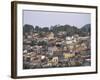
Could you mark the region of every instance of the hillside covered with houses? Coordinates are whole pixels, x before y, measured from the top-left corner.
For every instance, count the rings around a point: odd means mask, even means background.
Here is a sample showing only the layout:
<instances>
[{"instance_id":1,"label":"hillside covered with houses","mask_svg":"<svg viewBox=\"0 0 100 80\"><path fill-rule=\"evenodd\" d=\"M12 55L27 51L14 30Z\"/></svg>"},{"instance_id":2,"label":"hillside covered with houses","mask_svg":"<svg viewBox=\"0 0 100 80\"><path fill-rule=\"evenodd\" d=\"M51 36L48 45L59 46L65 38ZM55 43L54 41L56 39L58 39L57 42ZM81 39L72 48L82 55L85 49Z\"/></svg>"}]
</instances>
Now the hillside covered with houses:
<instances>
[{"instance_id":1,"label":"hillside covered with houses","mask_svg":"<svg viewBox=\"0 0 100 80\"><path fill-rule=\"evenodd\" d=\"M65 67L69 67L86 66L90 66L91 64L91 25L89 24L84 25L82 28L78 28L74 26L66 25L55 25L50 27L46 27L34 26L27 24L26 23L23 27L23 69L27 69L44 68Z\"/></svg>"}]
</instances>

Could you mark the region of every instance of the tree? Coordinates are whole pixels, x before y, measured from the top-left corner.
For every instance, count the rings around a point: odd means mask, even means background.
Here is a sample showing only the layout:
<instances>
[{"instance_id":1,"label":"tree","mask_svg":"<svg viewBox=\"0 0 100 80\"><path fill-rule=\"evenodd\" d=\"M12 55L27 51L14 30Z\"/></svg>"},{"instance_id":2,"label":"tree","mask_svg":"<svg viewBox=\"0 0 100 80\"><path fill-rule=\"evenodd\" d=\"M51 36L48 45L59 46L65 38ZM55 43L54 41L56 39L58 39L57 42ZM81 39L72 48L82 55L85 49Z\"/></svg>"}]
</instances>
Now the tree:
<instances>
[{"instance_id":1,"label":"tree","mask_svg":"<svg viewBox=\"0 0 100 80\"><path fill-rule=\"evenodd\" d=\"M48 27L44 27L43 29L42 27L42 31L47 32L49 32L49 28Z\"/></svg>"},{"instance_id":2,"label":"tree","mask_svg":"<svg viewBox=\"0 0 100 80\"><path fill-rule=\"evenodd\" d=\"M23 26L23 33L27 33L32 32L34 31L34 27L32 25L26 24Z\"/></svg>"},{"instance_id":3,"label":"tree","mask_svg":"<svg viewBox=\"0 0 100 80\"><path fill-rule=\"evenodd\" d=\"M42 29L38 26L35 26L35 30L36 32L40 32L41 30Z\"/></svg>"},{"instance_id":4,"label":"tree","mask_svg":"<svg viewBox=\"0 0 100 80\"><path fill-rule=\"evenodd\" d=\"M37 43L36 39L35 41L34 39L31 43L31 46L35 46Z\"/></svg>"},{"instance_id":5,"label":"tree","mask_svg":"<svg viewBox=\"0 0 100 80\"><path fill-rule=\"evenodd\" d=\"M47 44L47 42L45 41L39 41L38 44L40 46L46 46Z\"/></svg>"}]
</instances>

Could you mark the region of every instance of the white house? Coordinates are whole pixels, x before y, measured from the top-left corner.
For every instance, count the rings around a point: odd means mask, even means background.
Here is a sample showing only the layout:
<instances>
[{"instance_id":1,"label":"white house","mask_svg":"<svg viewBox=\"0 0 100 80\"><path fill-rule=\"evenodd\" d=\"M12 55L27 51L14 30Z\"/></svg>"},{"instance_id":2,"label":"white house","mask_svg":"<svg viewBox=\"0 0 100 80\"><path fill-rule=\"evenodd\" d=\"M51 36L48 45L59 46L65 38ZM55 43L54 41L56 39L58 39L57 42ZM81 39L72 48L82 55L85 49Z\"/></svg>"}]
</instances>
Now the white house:
<instances>
[{"instance_id":1,"label":"white house","mask_svg":"<svg viewBox=\"0 0 100 80\"><path fill-rule=\"evenodd\" d=\"M73 42L72 37L66 37L66 44L72 44Z\"/></svg>"},{"instance_id":2,"label":"white house","mask_svg":"<svg viewBox=\"0 0 100 80\"><path fill-rule=\"evenodd\" d=\"M54 39L54 33L52 31L51 33L47 35L48 39L51 40L49 39Z\"/></svg>"}]
</instances>

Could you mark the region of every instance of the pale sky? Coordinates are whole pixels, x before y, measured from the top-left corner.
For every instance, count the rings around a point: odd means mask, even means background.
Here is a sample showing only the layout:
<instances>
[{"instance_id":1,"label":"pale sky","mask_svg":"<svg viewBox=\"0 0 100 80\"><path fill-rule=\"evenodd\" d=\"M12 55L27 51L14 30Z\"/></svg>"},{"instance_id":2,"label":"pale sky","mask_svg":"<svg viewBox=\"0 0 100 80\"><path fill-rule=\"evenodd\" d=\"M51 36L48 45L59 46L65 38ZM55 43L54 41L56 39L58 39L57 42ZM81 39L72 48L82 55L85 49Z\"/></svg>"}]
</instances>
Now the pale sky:
<instances>
[{"instance_id":1,"label":"pale sky","mask_svg":"<svg viewBox=\"0 0 100 80\"><path fill-rule=\"evenodd\" d=\"M85 24L91 24L91 14L87 13L77 13L63 12L53 12L47 11L49 12L45 11L34 11L24 10L23 13L23 26L25 24L29 24L34 26L38 25L36 26L45 27L50 27L52 25L53 26L58 24L63 25L67 24L73 26L75 26L79 28L83 27Z\"/></svg>"}]
</instances>

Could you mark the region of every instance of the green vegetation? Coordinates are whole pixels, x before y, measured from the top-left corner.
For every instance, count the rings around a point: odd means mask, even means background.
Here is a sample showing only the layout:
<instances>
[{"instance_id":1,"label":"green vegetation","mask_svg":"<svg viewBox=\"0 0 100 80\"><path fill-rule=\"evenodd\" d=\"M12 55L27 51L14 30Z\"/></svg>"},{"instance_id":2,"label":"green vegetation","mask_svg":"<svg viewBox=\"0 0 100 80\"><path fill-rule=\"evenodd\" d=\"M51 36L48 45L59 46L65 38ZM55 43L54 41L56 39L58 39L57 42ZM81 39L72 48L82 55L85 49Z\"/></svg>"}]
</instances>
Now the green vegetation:
<instances>
[{"instance_id":1,"label":"green vegetation","mask_svg":"<svg viewBox=\"0 0 100 80\"><path fill-rule=\"evenodd\" d=\"M77 28L76 26L64 25L56 25L49 27L51 28L45 27L41 28L41 26L35 26L35 27L31 25L27 24L26 23L23 27L23 33L27 32L25 33L29 32L27 33L34 32L39 32L37 33L41 34L42 37L42 32L52 32L56 34L57 33L62 31L66 32L67 37L68 36L71 36L75 34L78 34L80 36L84 36L88 35L88 32L89 34L91 30L90 26L91 28L91 24L87 24L85 25L81 28Z\"/></svg>"}]
</instances>

